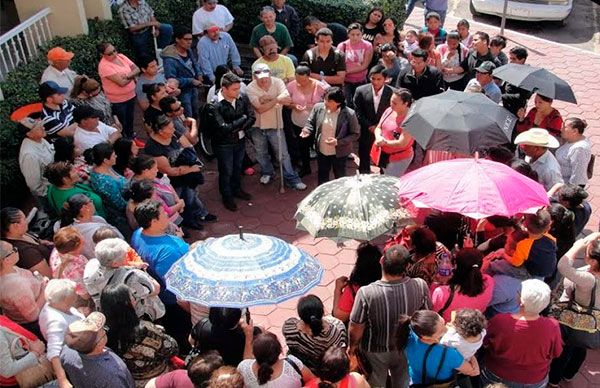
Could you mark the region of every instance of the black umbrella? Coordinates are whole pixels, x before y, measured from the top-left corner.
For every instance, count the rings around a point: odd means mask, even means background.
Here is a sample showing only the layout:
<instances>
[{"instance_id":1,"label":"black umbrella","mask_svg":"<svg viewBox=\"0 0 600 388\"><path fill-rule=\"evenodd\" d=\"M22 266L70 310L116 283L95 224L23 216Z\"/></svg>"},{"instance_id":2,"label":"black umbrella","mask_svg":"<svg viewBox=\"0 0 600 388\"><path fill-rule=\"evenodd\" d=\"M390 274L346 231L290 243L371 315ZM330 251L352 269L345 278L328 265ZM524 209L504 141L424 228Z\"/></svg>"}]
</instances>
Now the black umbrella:
<instances>
[{"instance_id":1,"label":"black umbrella","mask_svg":"<svg viewBox=\"0 0 600 388\"><path fill-rule=\"evenodd\" d=\"M570 85L565 81L546 69L522 64L508 64L499 67L493 71L493 76L520 88L537 93L543 96L572 103L577 103L574 93Z\"/></svg>"},{"instance_id":2,"label":"black umbrella","mask_svg":"<svg viewBox=\"0 0 600 388\"><path fill-rule=\"evenodd\" d=\"M504 108L500 106L481 93L468 93L449 90L440 94L422 98L414 103L402 125L403 129L412 135L415 139L424 149L446 151L467 154L471 154L485 147L495 146L510 142L513 128L516 122L516 117Z\"/></svg>"}]
</instances>

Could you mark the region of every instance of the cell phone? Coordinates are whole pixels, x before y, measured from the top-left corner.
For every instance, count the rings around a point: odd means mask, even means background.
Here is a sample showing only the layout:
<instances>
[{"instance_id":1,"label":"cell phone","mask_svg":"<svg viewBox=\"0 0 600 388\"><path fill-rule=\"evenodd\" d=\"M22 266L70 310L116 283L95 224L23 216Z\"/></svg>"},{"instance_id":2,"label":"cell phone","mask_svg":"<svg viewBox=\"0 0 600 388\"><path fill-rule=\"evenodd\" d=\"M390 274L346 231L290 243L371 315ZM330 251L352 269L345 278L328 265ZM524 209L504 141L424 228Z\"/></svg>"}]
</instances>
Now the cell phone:
<instances>
[{"instance_id":1,"label":"cell phone","mask_svg":"<svg viewBox=\"0 0 600 388\"><path fill-rule=\"evenodd\" d=\"M250 324L251 316L249 308L246 308L245 314L246 324Z\"/></svg>"}]
</instances>

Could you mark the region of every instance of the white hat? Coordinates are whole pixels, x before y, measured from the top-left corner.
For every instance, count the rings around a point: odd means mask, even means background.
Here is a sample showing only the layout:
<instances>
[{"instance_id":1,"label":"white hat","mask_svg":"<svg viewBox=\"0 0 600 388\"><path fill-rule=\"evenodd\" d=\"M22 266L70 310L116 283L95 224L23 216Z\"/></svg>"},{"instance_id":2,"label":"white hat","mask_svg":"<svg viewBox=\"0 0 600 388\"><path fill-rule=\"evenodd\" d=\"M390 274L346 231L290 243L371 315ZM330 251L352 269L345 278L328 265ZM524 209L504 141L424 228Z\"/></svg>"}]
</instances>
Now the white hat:
<instances>
[{"instance_id":1,"label":"white hat","mask_svg":"<svg viewBox=\"0 0 600 388\"><path fill-rule=\"evenodd\" d=\"M252 72L254 76L258 79L264 78L270 76L270 69L268 65L264 63L256 63L252 68Z\"/></svg>"},{"instance_id":2,"label":"white hat","mask_svg":"<svg viewBox=\"0 0 600 388\"><path fill-rule=\"evenodd\" d=\"M535 127L519 134L516 138L514 142L516 144L522 144L526 145L539 146L549 148L558 148L560 144L558 140L553 136L545 129Z\"/></svg>"}]
</instances>

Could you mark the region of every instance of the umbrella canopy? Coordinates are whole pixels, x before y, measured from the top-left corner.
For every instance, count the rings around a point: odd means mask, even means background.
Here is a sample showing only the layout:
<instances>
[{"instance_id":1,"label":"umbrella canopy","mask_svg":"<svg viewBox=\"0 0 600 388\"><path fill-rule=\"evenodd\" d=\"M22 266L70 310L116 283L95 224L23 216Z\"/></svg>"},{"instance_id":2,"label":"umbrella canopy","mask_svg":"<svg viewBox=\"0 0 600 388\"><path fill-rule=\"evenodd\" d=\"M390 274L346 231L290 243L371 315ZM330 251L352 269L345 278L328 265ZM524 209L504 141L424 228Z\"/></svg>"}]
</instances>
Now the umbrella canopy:
<instances>
[{"instance_id":1,"label":"umbrella canopy","mask_svg":"<svg viewBox=\"0 0 600 388\"><path fill-rule=\"evenodd\" d=\"M513 128L516 122L517 118L504 108L495 103L481 93L468 93L449 90L443 93L422 98L414 103L402 125L403 129L412 135L415 139L424 149L446 151L467 154L472 154L484 147L495 146L510 142Z\"/></svg>"},{"instance_id":2,"label":"umbrella canopy","mask_svg":"<svg viewBox=\"0 0 600 388\"><path fill-rule=\"evenodd\" d=\"M400 196L413 201L416 206L432 208L448 212L454 212L478 219L494 215L512 216L518 213L532 213L541 207L549 204L547 193L542 185L523 175L503 164L483 159L457 159L440 162L423 167L401 177L398 186Z\"/></svg>"},{"instance_id":3,"label":"umbrella canopy","mask_svg":"<svg viewBox=\"0 0 600 388\"><path fill-rule=\"evenodd\" d=\"M395 227L400 227L412 222L411 214L403 205L399 199L397 186L399 178L383 175L358 175L340 178L321 185L312 192L299 204L295 217L297 221L297 228L305 230L315 237L326 237L338 240L346 239L371 240L389 231Z\"/></svg>"},{"instance_id":4,"label":"umbrella canopy","mask_svg":"<svg viewBox=\"0 0 600 388\"><path fill-rule=\"evenodd\" d=\"M537 93L543 96L576 104L577 102L573 91L569 84L565 81L546 69L522 64L507 64L497 68L493 72L493 76L520 88Z\"/></svg>"},{"instance_id":5,"label":"umbrella canopy","mask_svg":"<svg viewBox=\"0 0 600 388\"><path fill-rule=\"evenodd\" d=\"M210 238L201 243L173 265L166 275L167 288L180 298L212 307L228 307L241 308L253 306L279 303L305 293L320 282L324 271L316 259L298 248L275 237L253 234L238 235L229 235L219 238Z\"/></svg>"}]
</instances>

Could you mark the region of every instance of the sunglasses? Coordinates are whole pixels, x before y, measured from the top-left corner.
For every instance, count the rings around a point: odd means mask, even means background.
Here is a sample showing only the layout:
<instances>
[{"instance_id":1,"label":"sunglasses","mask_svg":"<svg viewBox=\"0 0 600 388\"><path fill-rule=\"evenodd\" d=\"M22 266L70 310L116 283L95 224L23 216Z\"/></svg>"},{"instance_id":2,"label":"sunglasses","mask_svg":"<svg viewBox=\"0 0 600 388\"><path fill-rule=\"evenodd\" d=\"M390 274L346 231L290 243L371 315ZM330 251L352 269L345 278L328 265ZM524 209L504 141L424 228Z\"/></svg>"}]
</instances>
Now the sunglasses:
<instances>
[{"instance_id":1,"label":"sunglasses","mask_svg":"<svg viewBox=\"0 0 600 388\"><path fill-rule=\"evenodd\" d=\"M175 106L175 107L171 109L171 112L176 112L182 109L182 105L180 102L179 104Z\"/></svg>"},{"instance_id":2,"label":"sunglasses","mask_svg":"<svg viewBox=\"0 0 600 388\"><path fill-rule=\"evenodd\" d=\"M252 73L256 75L263 73L270 73L270 70L266 69L262 69L264 70L257 70Z\"/></svg>"},{"instance_id":3,"label":"sunglasses","mask_svg":"<svg viewBox=\"0 0 600 388\"><path fill-rule=\"evenodd\" d=\"M17 247L13 247L13 249L7 254L2 257L2 261L3 260L16 253L18 253L18 249Z\"/></svg>"}]
</instances>

